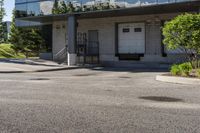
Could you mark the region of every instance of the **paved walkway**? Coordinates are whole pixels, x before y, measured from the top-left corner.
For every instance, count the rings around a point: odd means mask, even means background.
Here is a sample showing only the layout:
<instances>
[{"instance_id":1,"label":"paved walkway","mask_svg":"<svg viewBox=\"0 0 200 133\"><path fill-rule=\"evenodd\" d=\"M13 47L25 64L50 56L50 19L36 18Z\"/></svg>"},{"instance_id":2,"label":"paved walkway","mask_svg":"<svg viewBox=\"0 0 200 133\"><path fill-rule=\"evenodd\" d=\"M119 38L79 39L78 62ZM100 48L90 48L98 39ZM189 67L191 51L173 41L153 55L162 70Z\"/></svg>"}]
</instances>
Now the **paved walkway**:
<instances>
[{"instance_id":1,"label":"paved walkway","mask_svg":"<svg viewBox=\"0 0 200 133\"><path fill-rule=\"evenodd\" d=\"M55 62L51 61L44 60L38 59L0 59L0 73L10 73L25 72L29 72L46 71L50 71L62 69L68 69L67 65L61 65Z\"/></svg>"}]
</instances>

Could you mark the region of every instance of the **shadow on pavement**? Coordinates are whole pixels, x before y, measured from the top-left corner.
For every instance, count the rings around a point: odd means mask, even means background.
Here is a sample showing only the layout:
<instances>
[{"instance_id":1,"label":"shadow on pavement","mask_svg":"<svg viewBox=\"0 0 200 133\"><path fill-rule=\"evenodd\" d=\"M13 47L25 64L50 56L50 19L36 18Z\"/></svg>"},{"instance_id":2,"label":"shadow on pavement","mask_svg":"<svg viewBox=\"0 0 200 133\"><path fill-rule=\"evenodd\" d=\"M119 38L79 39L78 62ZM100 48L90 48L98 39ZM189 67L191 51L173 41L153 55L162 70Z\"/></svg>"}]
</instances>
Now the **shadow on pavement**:
<instances>
[{"instance_id":1,"label":"shadow on pavement","mask_svg":"<svg viewBox=\"0 0 200 133\"><path fill-rule=\"evenodd\" d=\"M127 67L129 68L123 67L120 68L116 67L92 67L94 68L89 68L89 69L97 71L106 71L121 72L131 72L135 73L139 72L137 73L144 72L169 72L169 69L165 68L156 68L158 69L150 68L143 68L141 69L137 68L133 68Z\"/></svg>"},{"instance_id":2,"label":"shadow on pavement","mask_svg":"<svg viewBox=\"0 0 200 133\"><path fill-rule=\"evenodd\" d=\"M149 100L153 101L164 102L179 102L184 101L182 99L170 97L162 96L141 96L143 97L139 97L139 99Z\"/></svg>"}]
</instances>

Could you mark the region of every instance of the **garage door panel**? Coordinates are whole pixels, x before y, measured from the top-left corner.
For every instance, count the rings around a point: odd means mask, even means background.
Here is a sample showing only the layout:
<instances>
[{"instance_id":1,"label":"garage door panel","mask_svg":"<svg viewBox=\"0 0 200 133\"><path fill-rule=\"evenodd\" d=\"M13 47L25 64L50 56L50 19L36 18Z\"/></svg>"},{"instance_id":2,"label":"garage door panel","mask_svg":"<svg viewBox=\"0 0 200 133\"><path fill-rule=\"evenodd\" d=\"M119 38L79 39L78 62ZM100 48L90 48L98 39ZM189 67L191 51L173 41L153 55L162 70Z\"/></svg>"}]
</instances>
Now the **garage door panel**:
<instances>
[{"instance_id":1,"label":"garage door panel","mask_svg":"<svg viewBox=\"0 0 200 133\"><path fill-rule=\"evenodd\" d=\"M119 32L118 30L119 48L118 46L119 53L126 53L131 54L140 53L140 54L145 52L145 28L144 23L128 23L126 24L119 24L118 26Z\"/></svg>"}]
</instances>

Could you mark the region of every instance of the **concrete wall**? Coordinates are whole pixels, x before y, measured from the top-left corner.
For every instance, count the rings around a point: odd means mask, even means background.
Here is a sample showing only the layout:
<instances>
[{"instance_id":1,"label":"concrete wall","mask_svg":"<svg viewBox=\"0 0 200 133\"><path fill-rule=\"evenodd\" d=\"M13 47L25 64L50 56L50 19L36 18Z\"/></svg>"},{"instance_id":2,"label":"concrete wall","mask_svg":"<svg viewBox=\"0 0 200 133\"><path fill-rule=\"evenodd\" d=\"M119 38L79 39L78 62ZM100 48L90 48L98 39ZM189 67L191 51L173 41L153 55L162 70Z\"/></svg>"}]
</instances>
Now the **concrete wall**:
<instances>
[{"instance_id":1,"label":"concrete wall","mask_svg":"<svg viewBox=\"0 0 200 133\"><path fill-rule=\"evenodd\" d=\"M53 54L53 59L55 59L57 54L58 54L58 52L62 50L65 46L66 48L67 42L67 22L65 21L60 21L58 22L54 22L53 25L53 43L52 47L53 51L52 50Z\"/></svg>"},{"instance_id":2,"label":"concrete wall","mask_svg":"<svg viewBox=\"0 0 200 133\"><path fill-rule=\"evenodd\" d=\"M78 32L88 32L88 30L98 30L99 38L100 60L105 61L115 61L118 59L115 56L115 44L114 40L115 36L115 25L114 21L103 19L89 19L85 20L79 20L78 23L79 23Z\"/></svg>"},{"instance_id":3,"label":"concrete wall","mask_svg":"<svg viewBox=\"0 0 200 133\"><path fill-rule=\"evenodd\" d=\"M159 20L158 22L154 21L152 22L146 22L146 55L160 55L162 54L161 47L161 23Z\"/></svg>"},{"instance_id":4,"label":"concrete wall","mask_svg":"<svg viewBox=\"0 0 200 133\"><path fill-rule=\"evenodd\" d=\"M116 23L137 22L144 22L146 26L146 48L145 55L142 59L142 61L149 61L168 62L173 61L167 58L171 56L166 57L162 57L161 44L161 21L164 20L169 20L174 17L178 15L179 14L163 14L157 15L159 14L155 15L147 15L135 16L113 17L106 18L88 19L84 19L78 20L78 32L83 32L87 33L89 29L90 30L98 30L99 34L100 54L100 61L118 61L118 57L116 56L115 55L115 25ZM59 50L63 48L66 43L64 37L65 39L66 32L66 28L56 29L56 25L61 25L66 23L64 22L55 22L53 27L53 54L56 54Z\"/></svg>"}]
</instances>

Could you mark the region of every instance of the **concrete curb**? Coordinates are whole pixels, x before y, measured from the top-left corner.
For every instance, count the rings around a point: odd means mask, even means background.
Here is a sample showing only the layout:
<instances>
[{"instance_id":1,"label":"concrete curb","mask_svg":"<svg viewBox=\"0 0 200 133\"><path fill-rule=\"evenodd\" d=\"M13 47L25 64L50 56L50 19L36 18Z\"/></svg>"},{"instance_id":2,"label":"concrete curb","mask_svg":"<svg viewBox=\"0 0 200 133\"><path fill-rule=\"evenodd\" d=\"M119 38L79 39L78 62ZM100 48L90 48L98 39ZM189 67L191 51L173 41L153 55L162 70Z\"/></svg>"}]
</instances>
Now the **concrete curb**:
<instances>
[{"instance_id":1,"label":"concrete curb","mask_svg":"<svg viewBox=\"0 0 200 133\"><path fill-rule=\"evenodd\" d=\"M81 69L82 68L91 69L97 67L103 67L99 65L88 65L82 66L84 65L79 65L77 66L63 67L59 68L45 69L37 70L33 70L27 71L29 70L19 71L0 71L0 73L6 73L4 74L9 73L7 74L12 73L28 73L43 72L57 71L68 70Z\"/></svg>"},{"instance_id":2,"label":"concrete curb","mask_svg":"<svg viewBox=\"0 0 200 133\"><path fill-rule=\"evenodd\" d=\"M182 84L196 85L200 85L200 79L196 78L192 78L182 77L171 76L163 75L158 75L157 77L156 75L156 80L159 81L171 83Z\"/></svg>"},{"instance_id":3,"label":"concrete curb","mask_svg":"<svg viewBox=\"0 0 200 133\"><path fill-rule=\"evenodd\" d=\"M30 71L32 70L28 71L24 70L26 71L0 71L0 73L2 73L6 74L7 72L7 74L12 73L29 73L40 72L44 72L57 71L66 70L70 70L82 68L83 67L64 67L60 68L56 68L50 69L36 70Z\"/></svg>"},{"instance_id":4,"label":"concrete curb","mask_svg":"<svg viewBox=\"0 0 200 133\"><path fill-rule=\"evenodd\" d=\"M43 60L38 61L40 60L36 61L29 59L0 59L0 62L10 63L23 64L32 65L36 65L51 66L56 66L59 64L47 64L40 62Z\"/></svg>"}]
</instances>

